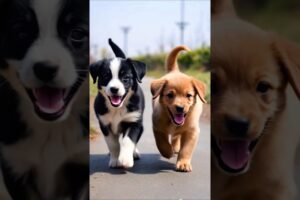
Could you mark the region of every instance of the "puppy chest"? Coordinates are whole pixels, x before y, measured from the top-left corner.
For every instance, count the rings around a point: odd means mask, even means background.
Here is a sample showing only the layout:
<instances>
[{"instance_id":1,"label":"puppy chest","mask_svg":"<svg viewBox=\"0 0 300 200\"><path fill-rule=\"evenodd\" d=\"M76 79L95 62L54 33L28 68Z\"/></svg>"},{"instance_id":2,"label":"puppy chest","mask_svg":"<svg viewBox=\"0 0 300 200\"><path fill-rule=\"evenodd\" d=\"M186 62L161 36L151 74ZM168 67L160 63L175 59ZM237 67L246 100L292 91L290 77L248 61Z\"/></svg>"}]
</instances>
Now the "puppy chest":
<instances>
[{"instance_id":1,"label":"puppy chest","mask_svg":"<svg viewBox=\"0 0 300 200\"><path fill-rule=\"evenodd\" d=\"M37 134L33 134L29 137L13 145L3 147L3 156L6 161L11 168L16 177L21 177L33 171L35 183L38 188L39 192L42 196L51 196L55 190L57 184L56 181L57 174L66 161L70 160L72 158L84 149L88 148L87 141L75 138L71 139L65 136L63 132L55 131L51 132L53 133L39 132L41 133L38 137ZM45 137L46 134L49 137Z\"/></svg>"},{"instance_id":2,"label":"puppy chest","mask_svg":"<svg viewBox=\"0 0 300 200\"><path fill-rule=\"evenodd\" d=\"M122 122L136 122L140 119L141 115L140 111L128 112L126 108L122 108L114 111L110 111L110 112L104 115L99 115L99 119L105 127L106 126L110 126L110 131L114 134L119 134L120 130L120 126Z\"/></svg>"}]
</instances>

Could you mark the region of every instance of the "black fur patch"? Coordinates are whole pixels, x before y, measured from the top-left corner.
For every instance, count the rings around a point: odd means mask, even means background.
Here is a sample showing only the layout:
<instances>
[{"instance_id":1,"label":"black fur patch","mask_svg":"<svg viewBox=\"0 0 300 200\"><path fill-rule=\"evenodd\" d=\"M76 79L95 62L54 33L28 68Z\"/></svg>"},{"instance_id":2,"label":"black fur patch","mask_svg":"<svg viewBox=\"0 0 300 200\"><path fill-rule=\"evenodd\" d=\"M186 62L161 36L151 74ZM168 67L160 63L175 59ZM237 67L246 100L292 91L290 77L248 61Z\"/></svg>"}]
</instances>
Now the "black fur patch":
<instances>
[{"instance_id":1,"label":"black fur patch","mask_svg":"<svg viewBox=\"0 0 300 200\"><path fill-rule=\"evenodd\" d=\"M24 122L22 121L21 116L18 110L19 102L20 100L17 93L15 92L7 81L7 80L0 76L0 114L1 112L0 117L1 127L0 142L6 145L10 145L15 143L20 140L24 139L27 136L28 132L27 128Z\"/></svg>"}]
</instances>

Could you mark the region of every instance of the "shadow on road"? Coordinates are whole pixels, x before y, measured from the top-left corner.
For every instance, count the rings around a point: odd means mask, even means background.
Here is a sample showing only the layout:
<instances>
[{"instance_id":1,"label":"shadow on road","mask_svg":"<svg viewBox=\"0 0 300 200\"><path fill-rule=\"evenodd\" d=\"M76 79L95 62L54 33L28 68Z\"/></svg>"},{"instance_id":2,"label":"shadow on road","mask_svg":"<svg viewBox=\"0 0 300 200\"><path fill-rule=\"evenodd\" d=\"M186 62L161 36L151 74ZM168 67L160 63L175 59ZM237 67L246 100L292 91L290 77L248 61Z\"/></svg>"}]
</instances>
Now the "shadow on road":
<instances>
[{"instance_id":1,"label":"shadow on road","mask_svg":"<svg viewBox=\"0 0 300 200\"><path fill-rule=\"evenodd\" d=\"M135 163L133 168L127 170L125 169L115 169L109 168L108 164L109 160L109 155L107 154L102 154L98 155L90 155L90 163L94 163L90 165L90 175L93 175L95 173L108 173L114 175L127 174L125 173L130 172L136 174L152 174L173 172L175 168L175 166L173 163L165 161L166 160L161 160L161 156L158 154L141 154L141 158L139 160L135 160Z\"/></svg>"}]
</instances>

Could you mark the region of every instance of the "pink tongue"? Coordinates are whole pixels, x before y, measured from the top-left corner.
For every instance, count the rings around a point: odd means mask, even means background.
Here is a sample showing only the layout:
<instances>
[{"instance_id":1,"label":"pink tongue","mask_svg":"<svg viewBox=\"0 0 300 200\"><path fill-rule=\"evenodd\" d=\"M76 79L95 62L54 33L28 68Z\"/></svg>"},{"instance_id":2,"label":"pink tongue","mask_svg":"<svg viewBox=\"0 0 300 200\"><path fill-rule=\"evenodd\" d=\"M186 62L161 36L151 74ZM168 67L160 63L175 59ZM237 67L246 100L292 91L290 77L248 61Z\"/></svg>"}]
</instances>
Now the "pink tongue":
<instances>
[{"instance_id":1,"label":"pink tongue","mask_svg":"<svg viewBox=\"0 0 300 200\"><path fill-rule=\"evenodd\" d=\"M174 121L178 124L182 124L183 123L185 118L184 119L184 114L175 114L174 119Z\"/></svg>"},{"instance_id":2,"label":"pink tongue","mask_svg":"<svg viewBox=\"0 0 300 200\"><path fill-rule=\"evenodd\" d=\"M112 96L111 99L111 103L114 105L120 105L122 101L122 98L119 96Z\"/></svg>"},{"instance_id":3,"label":"pink tongue","mask_svg":"<svg viewBox=\"0 0 300 200\"><path fill-rule=\"evenodd\" d=\"M64 90L62 89L58 89L46 87L41 87L43 88L35 89L36 105L44 112L52 114L50 113L53 113L58 112L64 105L63 96L64 98Z\"/></svg>"},{"instance_id":4,"label":"pink tongue","mask_svg":"<svg viewBox=\"0 0 300 200\"><path fill-rule=\"evenodd\" d=\"M250 142L248 141L243 141L239 140L241 141L223 141L221 144L221 151L222 149L221 157L222 161L228 166L233 169L240 169L245 166L248 161L250 156L249 147Z\"/></svg>"}]
</instances>

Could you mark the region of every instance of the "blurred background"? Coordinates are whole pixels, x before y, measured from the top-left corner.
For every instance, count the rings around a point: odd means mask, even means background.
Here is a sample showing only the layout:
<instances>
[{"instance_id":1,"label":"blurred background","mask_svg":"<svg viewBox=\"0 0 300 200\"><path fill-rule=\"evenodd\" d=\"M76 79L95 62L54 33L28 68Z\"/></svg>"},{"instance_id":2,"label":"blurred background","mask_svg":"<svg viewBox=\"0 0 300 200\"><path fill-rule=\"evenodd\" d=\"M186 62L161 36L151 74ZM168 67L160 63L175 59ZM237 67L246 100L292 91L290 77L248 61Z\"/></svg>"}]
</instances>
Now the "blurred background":
<instances>
[{"instance_id":1,"label":"blurred background","mask_svg":"<svg viewBox=\"0 0 300 200\"><path fill-rule=\"evenodd\" d=\"M210 0L133 0L90 0L90 58L92 63L100 59L114 56L108 44L108 38L110 38L123 49L127 56L145 62L148 68L147 76L156 78L164 75L164 62L169 51L177 45L184 44L188 46L192 51L182 54L179 59L181 70L188 74L200 79L206 83L208 88L210 88L209 62L210 56ZM206 96L207 100L210 101L210 93L208 92ZM97 90L92 88L92 95Z\"/></svg>"},{"instance_id":2,"label":"blurred background","mask_svg":"<svg viewBox=\"0 0 300 200\"><path fill-rule=\"evenodd\" d=\"M299 24L300 14L300 0L254 0L250 1L240 0L234 0L235 6L238 13L241 17L249 21L266 30L274 31L281 35L282 35L294 41L300 42L300 28Z\"/></svg>"}]
</instances>

